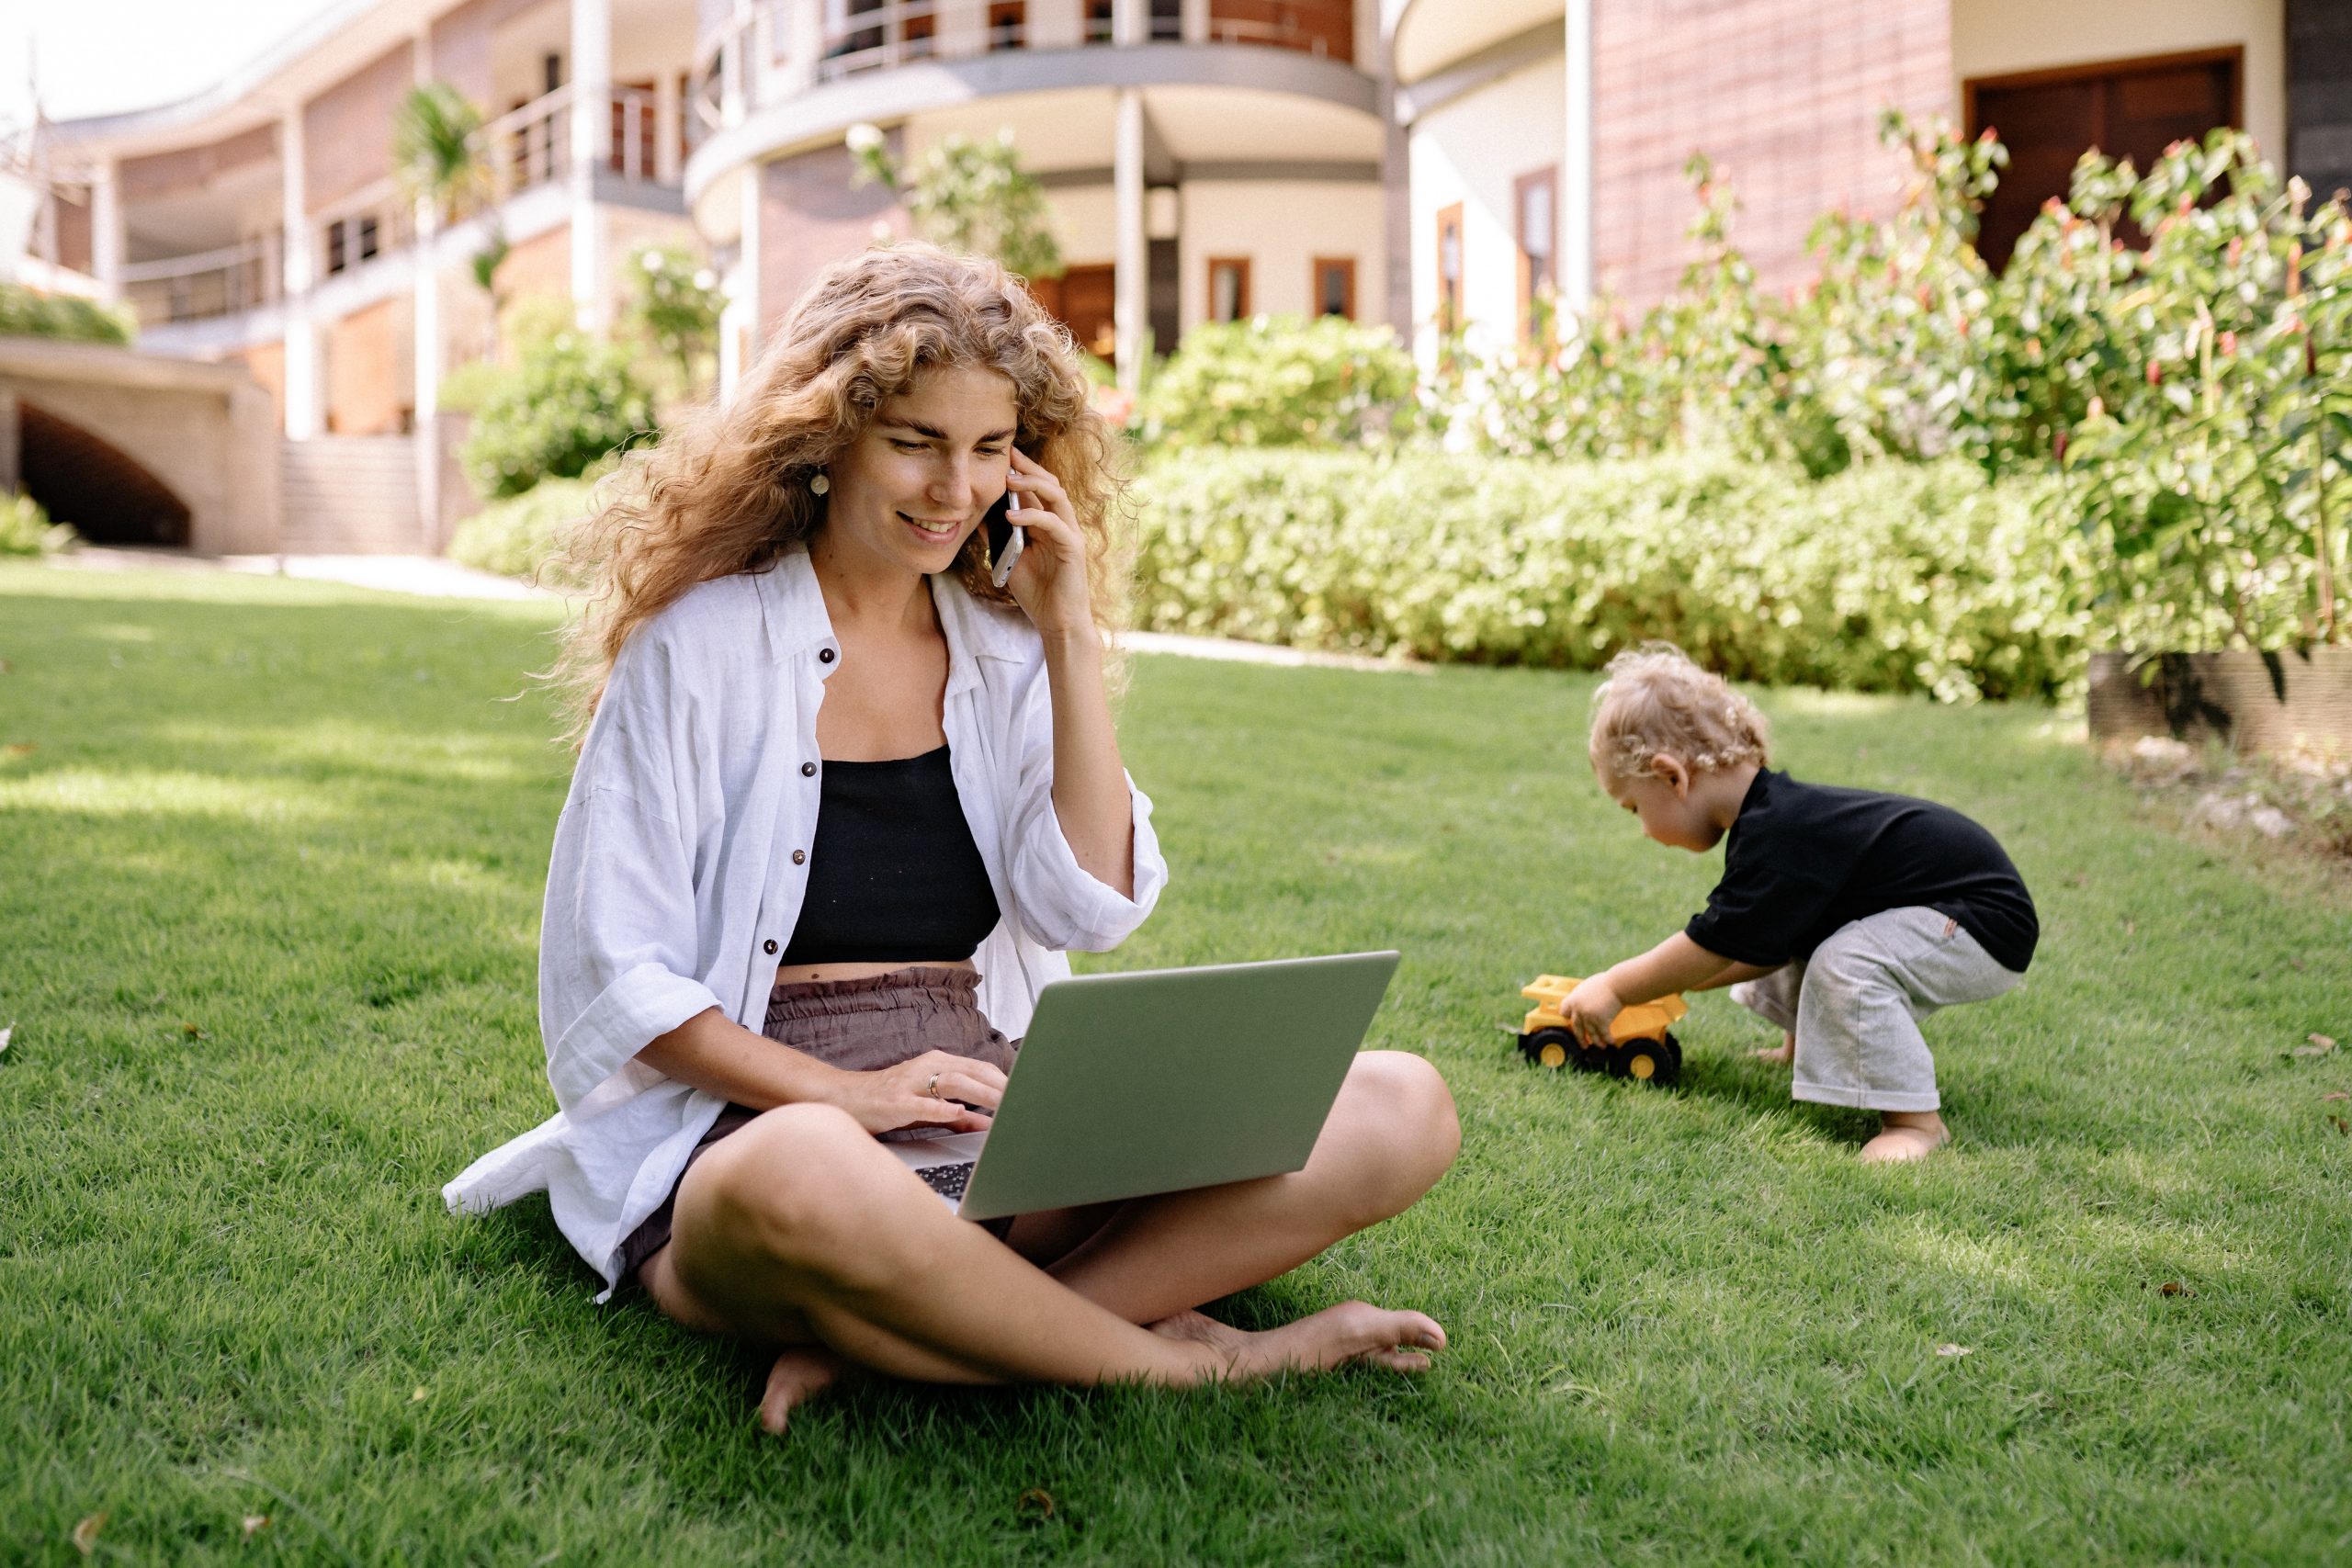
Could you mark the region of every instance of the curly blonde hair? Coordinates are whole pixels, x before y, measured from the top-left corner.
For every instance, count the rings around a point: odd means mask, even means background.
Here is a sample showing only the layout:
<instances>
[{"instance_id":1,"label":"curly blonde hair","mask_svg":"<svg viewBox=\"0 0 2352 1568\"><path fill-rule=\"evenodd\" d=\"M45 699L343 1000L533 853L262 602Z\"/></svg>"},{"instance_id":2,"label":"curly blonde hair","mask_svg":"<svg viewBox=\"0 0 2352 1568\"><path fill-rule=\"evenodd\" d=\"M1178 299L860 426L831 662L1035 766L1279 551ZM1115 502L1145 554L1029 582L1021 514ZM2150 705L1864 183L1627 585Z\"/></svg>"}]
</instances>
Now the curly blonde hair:
<instances>
[{"instance_id":1,"label":"curly blonde hair","mask_svg":"<svg viewBox=\"0 0 2352 1568\"><path fill-rule=\"evenodd\" d=\"M1107 635L1125 609L1125 562L1112 526L1121 487L1116 434L1094 409L1073 338L997 263L915 243L869 250L828 267L800 297L728 403L704 405L666 431L659 446L631 453L602 491L601 507L571 531L560 554L574 578L591 583L584 613L566 627L548 682L556 689L571 742L581 743L619 650L637 628L702 581L765 568L823 527L827 504L808 480L864 434L883 402L935 368L976 367L999 371L1014 384L1018 446L1060 480L1087 543L1088 574L1096 623ZM990 583L982 533L977 529L953 568L965 589L983 602L1012 604L1011 594Z\"/></svg>"},{"instance_id":2,"label":"curly blonde hair","mask_svg":"<svg viewBox=\"0 0 2352 1568\"><path fill-rule=\"evenodd\" d=\"M1743 764L1769 765L1769 728L1759 710L1719 676L1702 669L1672 643L1655 641L1616 655L1606 667L1606 681L1596 690L1589 750L1595 772L1607 782L1652 775L1652 758L1661 753L1676 757L1695 773Z\"/></svg>"}]
</instances>

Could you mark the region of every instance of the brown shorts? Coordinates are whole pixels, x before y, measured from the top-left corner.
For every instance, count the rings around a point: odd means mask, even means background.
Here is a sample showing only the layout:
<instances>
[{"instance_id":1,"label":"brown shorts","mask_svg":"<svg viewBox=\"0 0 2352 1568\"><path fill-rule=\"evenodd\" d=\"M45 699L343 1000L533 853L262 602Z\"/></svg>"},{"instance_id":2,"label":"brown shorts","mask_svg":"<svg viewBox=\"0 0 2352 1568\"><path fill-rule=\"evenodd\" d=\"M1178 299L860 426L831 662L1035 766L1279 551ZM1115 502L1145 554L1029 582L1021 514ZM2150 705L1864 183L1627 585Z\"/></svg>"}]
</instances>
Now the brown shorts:
<instances>
[{"instance_id":1,"label":"brown shorts","mask_svg":"<svg viewBox=\"0 0 2352 1568\"><path fill-rule=\"evenodd\" d=\"M934 1050L978 1059L1009 1071L1018 1047L990 1027L977 1005L978 976L974 971L942 967L910 967L870 978L775 985L770 998L762 1033L833 1066L853 1071L876 1071ZM625 1281L671 1238L676 1188L621 1245L620 1279ZM679 1179L714 1144L740 1130L762 1112L730 1101L690 1154Z\"/></svg>"}]
</instances>

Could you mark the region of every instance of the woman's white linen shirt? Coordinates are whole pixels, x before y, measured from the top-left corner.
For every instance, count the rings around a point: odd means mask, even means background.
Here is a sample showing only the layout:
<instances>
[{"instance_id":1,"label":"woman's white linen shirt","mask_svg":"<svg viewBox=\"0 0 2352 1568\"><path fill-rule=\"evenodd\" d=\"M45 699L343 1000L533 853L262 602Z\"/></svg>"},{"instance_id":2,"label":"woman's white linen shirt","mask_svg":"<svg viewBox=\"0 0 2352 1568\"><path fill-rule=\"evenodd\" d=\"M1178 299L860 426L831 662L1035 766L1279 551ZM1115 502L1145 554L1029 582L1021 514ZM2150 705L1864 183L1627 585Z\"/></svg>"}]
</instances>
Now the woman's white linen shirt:
<instances>
[{"instance_id":1,"label":"woman's white linen shirt","mask_svg":"<svg viewBox=\"0 0 2352 1568\"><path fill-rule=\"evenodd\" d=\"M541 937L539 1015L559 1113L537 1128L484 1156L443 1189L449 1207L479 1212L546 1189L558 1226L609 1287L616 1281L620 1243L664 1201L724 1100L662 1076L634 1058L649 1043L713 1007L756 1033L805 896L822 780L815 728L826 678L839 667L839 649L806 550L792 550L771 570L704 582L634 631L615 663L583 746L553 843ZM1150 801L1131 782L1134 896L1125 897L1080 867L1052 807L1052 707L1041 638L1023 615L977 603L950 577L930 580L950 657L943 717L958 796L999 904L1001 921L976 953L982 1013L1009 1038L1024 1033L1040 987L1070 973L1064 951L1114 948L1148 915L1168 875L1150 823Z\"/></svg>"}]
</instances>

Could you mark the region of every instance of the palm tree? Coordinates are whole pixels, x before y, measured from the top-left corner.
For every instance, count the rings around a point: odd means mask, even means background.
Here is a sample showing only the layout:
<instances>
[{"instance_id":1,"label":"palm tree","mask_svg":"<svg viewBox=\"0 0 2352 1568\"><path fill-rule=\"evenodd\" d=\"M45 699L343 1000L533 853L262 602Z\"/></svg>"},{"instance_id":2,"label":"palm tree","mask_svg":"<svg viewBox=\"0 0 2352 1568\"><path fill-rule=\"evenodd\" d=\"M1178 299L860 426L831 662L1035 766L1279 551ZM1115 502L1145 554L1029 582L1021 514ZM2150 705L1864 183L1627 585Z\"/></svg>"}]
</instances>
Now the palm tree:
<instances>
[{"instance_id":1,"label":"palm tree","mask_svg":"<svg viewBox=\"0 0 2352 1568\"><path fill-rule=\"evenodd\" d=\"M492 167L481 144L482 113L459 89L444 80L414 87L397 107L393 118L391 155L395 183L407 199L426 207L437 226L455 222L492 202L494 193ZM510 251L502 229L493 216L483 248L469 259L473 278L490 299L492 310L492 353L497 353L499 296L494 276Z\"/></svg>"}]
</instances>

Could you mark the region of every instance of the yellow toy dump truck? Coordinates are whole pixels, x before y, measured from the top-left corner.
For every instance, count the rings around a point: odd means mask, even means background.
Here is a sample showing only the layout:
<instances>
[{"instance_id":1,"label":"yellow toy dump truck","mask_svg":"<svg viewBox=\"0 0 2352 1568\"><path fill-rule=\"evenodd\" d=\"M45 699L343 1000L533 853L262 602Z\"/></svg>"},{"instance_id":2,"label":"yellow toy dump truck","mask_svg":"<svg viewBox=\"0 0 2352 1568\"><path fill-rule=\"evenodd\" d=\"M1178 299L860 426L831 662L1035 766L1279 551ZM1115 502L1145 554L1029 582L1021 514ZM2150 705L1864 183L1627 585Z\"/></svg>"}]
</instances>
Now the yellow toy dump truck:
<instances>
[{"instance_id":1,"label":"yellow toy dump truck","mask_svg":"<svg viewBox=\"0 0 2352 1568\"><path fill-rule=\"evenodd\" d=\"M1579 982L1579 978L1544 975L1521 989L1523 996L1538 1004L1524 1018L1517 1047L1532 1062L1554 1070L1566 1066L1583 1071L1600 1071L1663 1087L1676 1082L1681 1063L1680 1046L1668 1027L1687 1014L1688 1008L1679 994L1624 1008L1611 1024L1611 1042L1605 1046L1586 1046L1579 1042L1557 1009Z\"/></svg>"}]
</instances>

